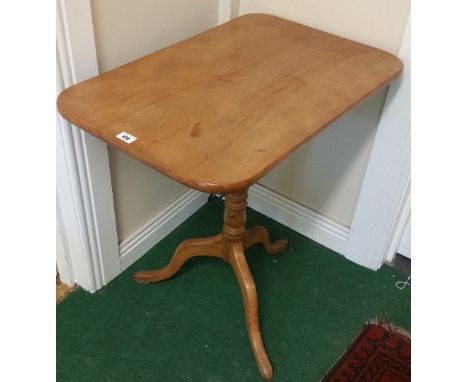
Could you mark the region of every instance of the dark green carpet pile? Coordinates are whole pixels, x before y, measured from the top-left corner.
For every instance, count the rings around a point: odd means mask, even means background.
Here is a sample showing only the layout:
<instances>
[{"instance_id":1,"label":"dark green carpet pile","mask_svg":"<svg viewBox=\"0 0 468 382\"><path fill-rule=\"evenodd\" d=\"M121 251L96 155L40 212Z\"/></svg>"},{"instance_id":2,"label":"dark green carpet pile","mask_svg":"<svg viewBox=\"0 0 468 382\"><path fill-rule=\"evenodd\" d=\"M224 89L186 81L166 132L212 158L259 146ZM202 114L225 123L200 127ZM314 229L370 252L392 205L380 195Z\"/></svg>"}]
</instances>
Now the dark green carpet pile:
<instances>
[{"instance_id":1,"label":"dark green carpet pile","mask_svg":"<svg viewBox=\"0 0 468 382\"><path fill-rule=\"evenodd\" d=\"M218 259L205 257L190 259L178 274L171 279L150 285L138 284L132 280L132 273L138 270L160 267L167 263L178 244L186 238L215 235L221 230L223 205L217 200L208 203L152 249L142 258L102 290L93 295L78 289L57 306L57 382L74 381L201 381L205 382L262 381L252 354L245 326L242 296L235 277L229 265ZM386 265L376 272L357 266L343 257L253 210L248 209L248 226L263 225L270 231L273 240L285 237L289 238L289 248L281 254L270 256L257 244L247 251L247 259L257 286L261 329L265 346L274 369L273 381L318 381L346 349L367 321L380 316L403 328L410 329L410 287L399 291L394 283L407 277Z\"/></svg>"}]
</instances>

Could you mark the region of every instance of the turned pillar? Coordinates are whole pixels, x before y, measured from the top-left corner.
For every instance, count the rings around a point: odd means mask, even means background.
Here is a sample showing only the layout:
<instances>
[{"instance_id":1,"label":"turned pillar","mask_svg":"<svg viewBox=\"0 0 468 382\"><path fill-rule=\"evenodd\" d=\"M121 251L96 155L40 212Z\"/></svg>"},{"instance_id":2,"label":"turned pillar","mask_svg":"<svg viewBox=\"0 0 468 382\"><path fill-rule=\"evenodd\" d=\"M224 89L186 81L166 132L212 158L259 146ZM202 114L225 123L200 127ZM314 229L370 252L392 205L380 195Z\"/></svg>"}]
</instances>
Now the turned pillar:
<instances>
[{"instance_id":1,"label":"turned pillar","mask_svg":"<svg viewBox=\"0 0 468 382\"><path fill-rule=\"evenodd\" d=\"M242 242L245 229L246 216L247 198L247 190L227 194L225 198L224 223L222 237L223 235L223 249L226 249L226 245L229 243Z\"/></svg>"}]
</instances>

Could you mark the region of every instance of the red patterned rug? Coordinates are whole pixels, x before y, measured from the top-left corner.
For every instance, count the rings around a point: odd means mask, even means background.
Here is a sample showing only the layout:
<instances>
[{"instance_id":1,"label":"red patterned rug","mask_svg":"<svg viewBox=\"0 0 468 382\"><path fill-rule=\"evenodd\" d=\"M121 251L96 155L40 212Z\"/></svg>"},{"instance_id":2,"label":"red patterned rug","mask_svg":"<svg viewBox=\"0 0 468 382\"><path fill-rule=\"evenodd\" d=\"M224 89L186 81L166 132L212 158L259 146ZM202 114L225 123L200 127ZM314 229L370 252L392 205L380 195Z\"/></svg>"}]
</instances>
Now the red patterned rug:
<instances>
[{"instance_id":1,"label":"red patterned rug","mask_svg":"<svg viewBox=\"0 0 468 382\"><path fill-rule=\"evenodd\" d=\"M322 380L322 382L355 382L359 381L394 382L405 382L411 380L411 344L409 336L405 331L383 321L379 321L375 323L368 324L346 352L336 363Z\"/></svg>"}]
</instances>

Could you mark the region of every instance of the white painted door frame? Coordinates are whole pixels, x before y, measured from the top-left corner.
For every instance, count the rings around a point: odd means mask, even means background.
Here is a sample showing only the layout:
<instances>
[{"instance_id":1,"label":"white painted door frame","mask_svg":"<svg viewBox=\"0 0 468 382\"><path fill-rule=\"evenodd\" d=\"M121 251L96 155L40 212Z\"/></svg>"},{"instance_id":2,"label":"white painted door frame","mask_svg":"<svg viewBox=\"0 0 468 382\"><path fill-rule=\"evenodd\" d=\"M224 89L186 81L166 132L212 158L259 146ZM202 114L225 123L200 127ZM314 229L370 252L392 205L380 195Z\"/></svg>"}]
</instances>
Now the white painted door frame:
<instances>
[{"instance_id":1,"label":"white painted door frame","mask_svg":"<svg viewBox=\"0 0 468 382\"><path fill-rule=\"evenodd\" d=\"M411 224L410 201L410 196L406 204L407 206L405 209L407 213L404 215L407 215L406 221L402 219L404 222L403 229L401 234L401 238L396 249L396 253L400 254L407 258L411 259ZM390 261L393 259L389 259Z\"/></svg>"},{"instance_id":2,"label":"white painted door frame","mask_svg":"<svg viewBox=\"0 0 468 382\"><path fill-rule=\"evenodd\" d=\"M409 16L399 55L400 59L404 62L405 67L401 78L391 84L377 131L363 183L347 241L345 256L354 262L372 269L378 269L385 260L391 261L394 255L410 213L410 185L411 181L410 172L411 149L410 138L411 122L410 115L411 93L410 85L411 79L410 37L411 21Z\"/></svg>"},{"instance_id":3,"label":"white painted door frame","mask_svg":"<svg viewBox=\"0 0 468 382\"><path fill-rule=\"evenodd\" d=\"M207 198L205 194L194 190L187 191L159 211L145 224L119 244L117 234L107 146L90 135L70 124L57 113L56 136L57 241L57 267L62 281L70 285L77 284L91 292L100 289L134 262L205 203ZM94 34L89 0L57 0L57 95L66 87L98 74Z\"/></svg>"},{"instance_id":4,"label":"white painted door frame","mask_svg":"<svg viewBox=\"0 0 468 382\"><path fill-rule=\"evenodd\" d=\"M76 283L90 292L95 292L120 273L121 269L107 149L106 145L83 131L71 125L57 113L56 134L56 149L57 235L57 267L62 281L70 285ZM57 24L57 94L66 87L98 74L98 70L90 4L90 0L57 0L56 20Z\"/></svg>"}]
</instances>

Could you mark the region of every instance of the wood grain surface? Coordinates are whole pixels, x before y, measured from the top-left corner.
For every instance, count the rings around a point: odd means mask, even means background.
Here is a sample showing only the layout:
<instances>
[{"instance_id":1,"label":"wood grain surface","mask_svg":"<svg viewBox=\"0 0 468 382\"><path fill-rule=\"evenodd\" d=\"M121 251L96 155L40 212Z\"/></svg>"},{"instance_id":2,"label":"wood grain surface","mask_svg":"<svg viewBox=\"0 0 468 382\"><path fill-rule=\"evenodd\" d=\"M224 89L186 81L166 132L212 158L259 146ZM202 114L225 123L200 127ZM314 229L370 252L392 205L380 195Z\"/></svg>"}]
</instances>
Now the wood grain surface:
<instances>
[{"instance_id":1,"label":"wood grain surface","mask_svg":"<svg viewBox=\"0 0 468 382\"><path fill-rule=\"evenodd\" d=\"M291 153L356 104L385 86L399 75L403 67L399 59L386 52L273 16L250 13L208 31L66 89L58 98L58 108L63 117L89 133L179 182L201 191L225 193L246 189ZM124 131L138 138L129 144L114 137Z\"/></svg>"}]
</instances>

